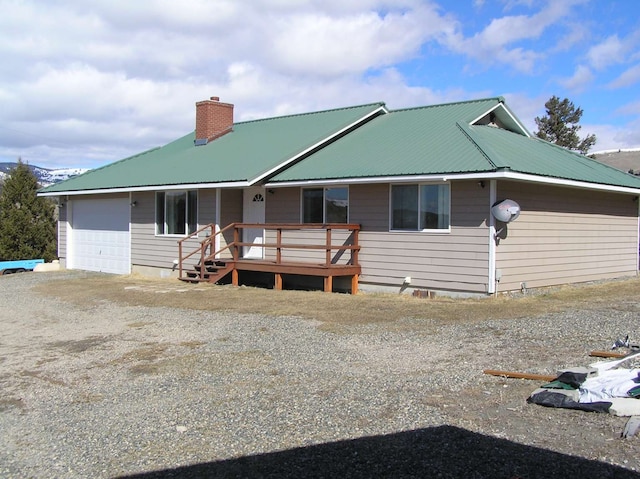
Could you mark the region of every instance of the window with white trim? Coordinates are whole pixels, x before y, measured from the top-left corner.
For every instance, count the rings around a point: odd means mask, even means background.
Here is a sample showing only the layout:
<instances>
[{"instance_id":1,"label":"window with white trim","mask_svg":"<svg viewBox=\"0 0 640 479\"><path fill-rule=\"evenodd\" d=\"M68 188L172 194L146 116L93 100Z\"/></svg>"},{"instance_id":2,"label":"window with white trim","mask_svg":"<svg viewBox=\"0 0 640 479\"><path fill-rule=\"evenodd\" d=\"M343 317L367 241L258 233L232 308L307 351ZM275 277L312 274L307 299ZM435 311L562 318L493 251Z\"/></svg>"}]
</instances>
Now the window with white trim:
<instances>
[{"instance_id":1,"label":"window with white trim","mask_svg":"<svg viewBox=\"0 0 640 479\"><path fill-rule=\"evenodd\" d=\"M302 219L303 223L348 223L348 214L349 196L347 187L334 187L332 188L310 188L302 190L303 201L302 202Z\"/></svg>"},{"instance_id":2,"label":"window with white trim","mask_svg":"<svg viewBox=\"0 0 640 479\"><path fill-rule=\"evenodd\" d=\"M192 233L197 230L197 190L190 190L188 191L169 191L156 193L156 235L184 235Z\"/></svg>"},{"instance_id":3,"label":"window with white trim","mask_svg":"<svg viewBox=\"0 0 640 479\"><path fill-rule=\"evenodd\" d=\"M409 184L407 185L391 185L391 229L405 231L442 230L450 229L450 184Z\"/></svg>"}]
</instances>

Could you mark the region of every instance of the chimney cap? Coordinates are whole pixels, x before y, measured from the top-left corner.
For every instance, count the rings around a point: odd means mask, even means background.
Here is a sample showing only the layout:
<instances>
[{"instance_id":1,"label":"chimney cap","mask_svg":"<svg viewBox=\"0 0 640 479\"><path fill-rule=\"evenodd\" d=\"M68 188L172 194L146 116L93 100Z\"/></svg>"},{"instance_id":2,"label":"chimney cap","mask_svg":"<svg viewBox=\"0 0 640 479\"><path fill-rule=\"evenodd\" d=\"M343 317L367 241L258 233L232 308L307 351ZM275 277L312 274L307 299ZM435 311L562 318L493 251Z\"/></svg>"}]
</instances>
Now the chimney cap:
<instances>
[{"instance_id":1,"label":"chimney cap","mask_svg":"<svg viewBox=\"0 0 640 479\"><path fill-rule=\"evenodd\" d=\"M221 99L217 96L213 96L209 98L211 99L210 100L214 101L218 101Z\"/></svg>"}]
</instances>

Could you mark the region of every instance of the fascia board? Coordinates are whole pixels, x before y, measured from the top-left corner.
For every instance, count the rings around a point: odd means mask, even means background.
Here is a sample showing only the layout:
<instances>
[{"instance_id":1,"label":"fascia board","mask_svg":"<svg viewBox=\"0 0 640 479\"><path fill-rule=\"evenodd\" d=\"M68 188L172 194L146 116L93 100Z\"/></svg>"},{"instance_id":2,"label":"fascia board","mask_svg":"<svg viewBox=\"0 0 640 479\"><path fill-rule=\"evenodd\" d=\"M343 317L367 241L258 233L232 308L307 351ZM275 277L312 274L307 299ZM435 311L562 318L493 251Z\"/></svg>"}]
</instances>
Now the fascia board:
<instances>
[{"instance_id":1,"label":"fascia board","mask_svg":"<svg viewBox=\"0 0 640 479\"><path fill-rule=\"evenodd\" d=\"M158 185L135 187L111 188L102 189L80 190L48 192L37 193L38 196L76 196L81 195L104 194L152 191L168 191L175 190L198 189L234 188L241 188L250 186L246 180L242 182L204 183L200 183L173 185Z\"/></svg>"},{"instance_id":2,"label":"fascia board","mask_svg":"<svg viewBox=\"0 0 640 479\"><path fill-rule=\"evenodd\" d=\"M502 109L513 121L519 127L521 131L525 136L530 137L532 136L530 132L528 130L520 121L510 110L507 106L501 103L500 105L499 105Z\"/></svg>"},{"instance_id":3,"label":"fascia board","mask_svg":"<svg viewBox=\"0 0 640 479\"><path fill-rule=\"evenodd\" d=\"M505 171L506 172L497 172L490 178L505 179L558 186L562 186L582 189L602 191L640 195L640 188L636 188L619 186L584 182L579 181L548 177Z\"/></svg>"},{"instance_id":4,"label":"fascia board","mask_svg":"<svg viewBox=\"0 0 640 479\"><path fill-rule=\"evenodd\" d=\"M373 111L339 130L322 140L300 152L294 156L286 160L280 164L263 173L249 181L249 185L253 185L282 170L299 159L330 141L369 119L380 113L388 114L388 110L382 105Z\"/></svg>"},{"instance_id":5,"label":"fascia board","mask_svg":"<svg viewBox=\"0 0 640 479\"><path fill-rule=\"evenodd\" d=\"M575 188L640 195L640 188L634 188L584 182L532 175L506 171L498 171L496 172L487 172L452 174L375 177L359 178L347 178L331 180L312 180L266 183L265 188L304 187L319 186L350 185L384 183L446 182L458 180L483 180L502 179Z\"/></svg>"},{"instance_id":6,"label":"fascia board","mask_svg":"<svg viewBox=\"0 0 640 479\"><path fill-rule=\"evenodd\" d=\"M319 180L308 180L268 183L264 184L266 188L300 187L317 186L349 185L356 184L394 183L405 183L429 181L437 181L441 182L445 180L443 175L415 175L413 176L400 176L378 177L356 178L333 179Z\"/></svg>"},{"instance_id":7,"label":"fascia board","mask_svg":"<svg viewBox=\"0 0 640 479\"><path fill-rule=\"evenodd\" d=\"M499 104L497 104L493 106L493 107L486 111L481 114L477 117L471 121L470 120L469 125L473 125L481 119L485 117L485 116L493 111L501 105Z\"/></svg>"}]
</instances>

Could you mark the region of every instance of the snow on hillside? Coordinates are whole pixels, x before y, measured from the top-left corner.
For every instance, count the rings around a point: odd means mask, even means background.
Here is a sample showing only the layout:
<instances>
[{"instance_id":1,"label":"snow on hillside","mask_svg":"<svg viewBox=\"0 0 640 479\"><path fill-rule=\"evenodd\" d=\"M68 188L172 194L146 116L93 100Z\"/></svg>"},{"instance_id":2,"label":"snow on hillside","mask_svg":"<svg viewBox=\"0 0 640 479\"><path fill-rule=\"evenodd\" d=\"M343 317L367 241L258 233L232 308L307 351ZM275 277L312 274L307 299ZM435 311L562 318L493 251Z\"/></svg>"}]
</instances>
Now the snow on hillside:
<instances>
[{"instance_id":1,"label":"snow on hillside","mask_svg":"<svg viewBox=\"0 0 640 479\"><path fill-rule=\"evenodd\" d=\"M82 168L50 169L40 167L32 165L28 165L29 167L36 177L40 185L44 187L53 184L58 183L72 177L89 171L88 169ZM2 181L8 176L8 172L15 167L18 163L5 162L7 163L0 163L0 181Z\"/></svg>"},{"instance_id":2,"label":"snow on hillside","mask_svg":"<svg viewBox=\"0 0 640 479\"><path fill-rule=\"evenodd\" d=\"M43 186L48 186L60 182L88 171L88 169L76 168L72 169L56 169L52 170L42 169L35 175L38 177L39 183Z\"/></svg>"}]
</instances>

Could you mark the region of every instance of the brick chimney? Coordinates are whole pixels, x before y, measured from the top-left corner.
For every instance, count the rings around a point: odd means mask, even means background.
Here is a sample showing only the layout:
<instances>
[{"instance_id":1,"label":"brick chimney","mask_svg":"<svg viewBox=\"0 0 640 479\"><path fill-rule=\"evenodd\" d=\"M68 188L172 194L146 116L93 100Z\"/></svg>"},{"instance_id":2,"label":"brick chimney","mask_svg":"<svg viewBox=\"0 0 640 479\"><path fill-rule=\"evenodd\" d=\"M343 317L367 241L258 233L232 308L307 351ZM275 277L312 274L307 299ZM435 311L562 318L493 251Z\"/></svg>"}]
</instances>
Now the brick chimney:
<instances>
[{"instance_id":1,"label":"brick chimney","mask_svg":"<svg viewBox=\"0 0 640 479\"><path fill-rule=\"evenodd\" d=\"M203 145L231 131L233 126L233 111L234 105L220 102L218 97L214 96L207 100L196 102L196 118L195 145Z\"/></svg>"}]
</instances>

